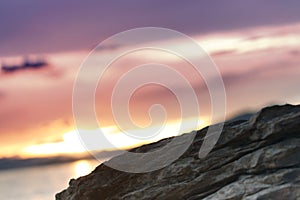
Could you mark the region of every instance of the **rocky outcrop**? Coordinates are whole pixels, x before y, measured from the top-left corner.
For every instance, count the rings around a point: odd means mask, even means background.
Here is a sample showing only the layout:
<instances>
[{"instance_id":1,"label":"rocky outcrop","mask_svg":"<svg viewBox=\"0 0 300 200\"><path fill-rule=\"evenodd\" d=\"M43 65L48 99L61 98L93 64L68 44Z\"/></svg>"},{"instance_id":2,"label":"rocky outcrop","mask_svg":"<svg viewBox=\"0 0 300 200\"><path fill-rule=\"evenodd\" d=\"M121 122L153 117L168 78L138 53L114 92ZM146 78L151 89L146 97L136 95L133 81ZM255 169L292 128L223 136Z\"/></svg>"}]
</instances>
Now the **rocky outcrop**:
<instances>
[{"instance_id":1,"label":"rocky outcrop","mask_svg":"<svg viewBox=\"0 0 300 200\"><path fill-rule=\"evenodd\" d=\"M118 171L101 164L92 173L84 177L70 181L69 188L56 195L56 200L69 199L170 199L190 199L221 200L256 199L289 200L300 199L300 106L285 105L265 108L253 116L247 121L238 121L226 123L222 133L216 145L206 158L199 160L198 153L207 129L199 130L189 149L176 161L164 168L153 172L136 174ZM159 142L137 148L133 150L140 152L149 151L165 144L170 138Z\"/></svg>"}]
</instances>

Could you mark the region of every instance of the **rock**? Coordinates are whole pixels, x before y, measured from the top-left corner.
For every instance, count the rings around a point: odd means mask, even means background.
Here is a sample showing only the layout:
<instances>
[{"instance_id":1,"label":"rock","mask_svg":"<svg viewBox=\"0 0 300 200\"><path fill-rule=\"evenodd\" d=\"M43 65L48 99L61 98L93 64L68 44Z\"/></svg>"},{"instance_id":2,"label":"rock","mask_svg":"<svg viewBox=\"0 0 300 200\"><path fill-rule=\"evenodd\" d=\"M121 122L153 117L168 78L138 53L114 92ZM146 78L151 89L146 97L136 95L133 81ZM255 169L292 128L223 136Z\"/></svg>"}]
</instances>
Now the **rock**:
<instances>
[{"instance_id":1,"label":"rock","mask_svg":"<svg viewBox=\"0 0 300 200\"><path fill-rule=\"evenodd\" d=\"M300 106L286 105L265 108L253 116L247 121L243 120L226 123L222 133L216 145L206 158L199 159L198 152L208 128L198 131L192 144L186 152L176 161L162 169L147 173L125 173L108 167L102 164L95 169L92 173L76 180L72 179L67 189L56 195L56 200L73 200L80 199L84 200L101 199L181 199L192 200L196 199L213 200L237 200L241 199L254 200L273 199L271 200L300 199ZM167 143L171 138L133 149L132 152L145 152L150 151Z\"/></svg>"}]
</instances>

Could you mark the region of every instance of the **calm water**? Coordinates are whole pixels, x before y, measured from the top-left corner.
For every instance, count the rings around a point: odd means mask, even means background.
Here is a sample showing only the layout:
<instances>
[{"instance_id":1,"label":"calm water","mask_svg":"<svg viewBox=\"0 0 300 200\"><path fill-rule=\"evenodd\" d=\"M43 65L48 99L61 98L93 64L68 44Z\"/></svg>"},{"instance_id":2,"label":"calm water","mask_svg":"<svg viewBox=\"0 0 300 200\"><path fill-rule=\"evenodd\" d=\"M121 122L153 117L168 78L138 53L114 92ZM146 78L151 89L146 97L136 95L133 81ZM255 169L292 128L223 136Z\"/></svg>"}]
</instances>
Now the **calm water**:
<instances>
[{"instance_id":1,"label":"calm water","mask_svg":"<svg viewBox=\"0 0 300 200\"><path fill-rule=\"evenodd\" d=\"M35 200L46 200L55 198L55 194L66 188L70 179L82 176L87 174L91 172L100 162L93 160L82 160L70 163L69 163L35 167L19 169L8 170L0 171L0 199L5 199L28 200L26 199Z\"/></svg>"}]
</instances>

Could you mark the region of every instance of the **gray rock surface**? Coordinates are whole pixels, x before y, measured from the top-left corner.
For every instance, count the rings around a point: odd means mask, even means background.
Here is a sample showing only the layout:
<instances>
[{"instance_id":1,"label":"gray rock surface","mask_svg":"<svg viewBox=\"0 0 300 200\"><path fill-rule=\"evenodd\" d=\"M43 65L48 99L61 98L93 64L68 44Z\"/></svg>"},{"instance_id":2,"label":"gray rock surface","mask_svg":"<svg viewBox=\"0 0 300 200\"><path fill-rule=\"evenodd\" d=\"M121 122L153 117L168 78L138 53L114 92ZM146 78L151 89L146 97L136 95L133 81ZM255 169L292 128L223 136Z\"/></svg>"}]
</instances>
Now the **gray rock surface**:
<instances>
[{"instance_id":1,"label":"gray rock surface","mask_svg":"<svg viewBox=\"0 0 300 200\"><path fill-rule=\"evenodd\" d=\"M247 121L237 121L225 124L224 129L216 145L206 158L198 159L198 151L208 128L198 131L193 143L184 155L170 165L162 169L148 173L138 174L121 172L110 168L102 164L95 169L91 174L76 180L72 179L67 189L56 195L56 200L97 199L184 199L192 200L196 199L215 200L237 200L241 199L254 200L261 200L265 199L278 200L300 199L300 106L286 105L265 108L253 116ZM163 145L171 138L133 149L134 152L145 152L150 151Z\"/></svg>"}]
</instances>

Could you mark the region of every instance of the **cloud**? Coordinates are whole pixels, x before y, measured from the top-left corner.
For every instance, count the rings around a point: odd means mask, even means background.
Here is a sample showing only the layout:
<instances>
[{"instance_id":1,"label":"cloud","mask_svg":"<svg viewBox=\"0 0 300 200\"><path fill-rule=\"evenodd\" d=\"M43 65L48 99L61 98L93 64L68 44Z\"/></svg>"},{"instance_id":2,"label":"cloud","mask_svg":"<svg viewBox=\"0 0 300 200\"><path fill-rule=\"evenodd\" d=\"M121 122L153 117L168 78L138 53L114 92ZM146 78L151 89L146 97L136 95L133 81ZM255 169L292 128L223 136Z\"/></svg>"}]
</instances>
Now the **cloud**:
<instances>
[{"instance_id":1,"label":"cloud","mask_svg":"<svg viewBox=\"0 0 300 200\"><path fill-rule=\"evenodd\" d=\"M211 56L227 56L225 55L236 53L236 50L221 50L223 51L218 51L211 53Z\"/></svg>"},{"instance_id":2,"label":"cloud","mask_svg":"<svg viewBox=\"0 0 300 200\"><path fill-rule=\"evenodd\" d=\"M51 66L34 72L25 70L10 76L0 76L1 87L0 92L1 149L2 153L11 152L18 152L9 146L31 144L37 141L52 141L72 128L72 88L77 69L87 52L80 54L59 53L49 56ZM232 112L249 105L256 108L265 103L273 100L284 101L292 97L295 101L299 99L295 94L299 86L299 60L297 56L298 37L285 37L278 43L272 41L282 35L277 33L270 38L266 46L261 37L254 42L250 42L246 45L242 39L258 31L254 27L253 32L247 34L240 29L239 33L243 37L237 37L237 42L232 44L228 51L227 44L221 45L220 41L228 39L221 33L217 36L221 40L213 41L211 55L221 55L214 58L222 73L228 98L228 110ZM132 115L147 120L149 105L162 98L161 103L166 106L171 115L177 116L176 103L170 94L166 93L165 89L156 87L155 90L146 90L135 95L138 104L134 108L143 115ZM201 115L209 116L210 110L209 95L205 84L196 80L194 73L176 59L163 60L173 66L191 79L200 102ZM120 75L129 68L123 62L109 76L110 83L104 86L105 91L98 94L101 101L106 100L116 75ZM106 103L102 105L104 112L97 112L109 120L104 123L111 125L111 113L108 99ZM147 61L144 56L133 57L138 63ZM186 94L187 90L181 85L177 86L180 93ZM298 29L289 29L292 36L299 33ZM119 47L109 44L106 48L111 50ZM235 35L236 30L227 34ZM272 31L278 28L274 26ZM258 49L260 45L264 47Z\"/></svg>"},{"instance_id":3,"label":"cloud","mask_svg":"<svg viewBox=\"0 0 300 200\"><path fill-rule=\"evenodd\" d=\"M5 96L5 92L4 92L0 90L0 100L2 100Z\"/></svg>"},{"instance_id":4,"label":"cloud","mask_svg":"<svg viewBox=\"0 0 300 200\"><path fill-rule=\"evenodd\" d=\"M290 53L290 55L295 56L299 56L300 55L300 51L298 50L291 50Z\"/></svg>"},{"instance_id":5,"label":"cloud","mask_svg":"<svg viewBox=\"0 0 300 200\"><path fill-rule=\"evenodd\" d=\"M292 0L288 3L278 0L260 1L256 0L252 1L244 2L237 0L216 2L207 0L190 3L177 0L170 2L163 2L158 0L154 0L150 2L143 2L136 0L128 2L122 1L117 3L109 1L86 1L74 0L72 3L55 0L47 0L38 2L32 1L20 2L16 0L10 1L2 1L0 4L0 27L2 27L0 34L0 55L21 54L82 49L89 48L93 46L102 40L118 32L137 27L154 26L169 28L183 32L190 35L215 31L237 29L256 26L282 24L299 22L300 18L299 8L300 4L299 0ZM10 13L17 13L15 16Z\"/></svg>"},{"instance_id":6,"label":"cloud","mask_svg":"<svg viewBox=\"0 0 300 200\"><path fill-rule=\"evenodd\" d=\"M1 69L3 73L13 73L18 71L27 70L36 70L42 68L44 68L50 66L44 61L40 61L34 62L30 61L30 62L27 61L19 65L2 65Z\"/></svg>"},{"instance_id":7,"label":"cloud","mask_svg":"<svg viewBox=\"0 0 300 200\"><path fill-rule=\"evenodd\" d=\"M269 63L265 63L260 66L254 67L251 69L240 72L232 72L225 74L222 75L223 80L226 86L229 87L243 83L247 81L255 81L256 77L261 79L265 76L271 77L273 76L274 77L278 76L283 69L287 71L285 72L290 72L291 74L299 69L298 65L293 65L293 62L287 61L280 61L276 60L276 61ZM265 81L268 81L267 77Z\"/></svg>"}]
</instances>

